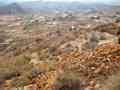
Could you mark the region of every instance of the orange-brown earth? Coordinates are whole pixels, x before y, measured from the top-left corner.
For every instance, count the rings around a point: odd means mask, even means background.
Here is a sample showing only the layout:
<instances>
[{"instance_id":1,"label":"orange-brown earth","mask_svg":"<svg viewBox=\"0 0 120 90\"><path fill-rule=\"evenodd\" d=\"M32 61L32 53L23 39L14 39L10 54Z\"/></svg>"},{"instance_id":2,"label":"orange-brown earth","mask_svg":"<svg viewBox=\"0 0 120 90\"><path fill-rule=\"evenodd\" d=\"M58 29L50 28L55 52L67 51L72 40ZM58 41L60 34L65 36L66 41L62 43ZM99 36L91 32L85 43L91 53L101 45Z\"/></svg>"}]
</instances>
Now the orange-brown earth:
<instances>
[{"instance_id":1,"label":"orange-brown earth","mask_svg":"<svg viewBox=\"0 0 120 90\"><path fill-rule=\"evenodd\" d=\"M81 83L82 86L85 87L89 87L89 89L87 90L97 90L97 85L101 83L108 78L108 76L117 72L120 68L120 45L116 44L114 45L103 45L98 48L98 49L91 51L87 51L83 52L78 50L77 47L75 50L68 54L63 56L64 57L58 57L53 60L47 60L38 64L37 66L41 69L41 73L38 75L34 77L33 78L32 76L31 85L24 87L24 90L53 90L52 87L57 81L57 76L59 73L68 72L75 72L80 74L80 78L82 78Z\"/></svg>"}]
</instances>

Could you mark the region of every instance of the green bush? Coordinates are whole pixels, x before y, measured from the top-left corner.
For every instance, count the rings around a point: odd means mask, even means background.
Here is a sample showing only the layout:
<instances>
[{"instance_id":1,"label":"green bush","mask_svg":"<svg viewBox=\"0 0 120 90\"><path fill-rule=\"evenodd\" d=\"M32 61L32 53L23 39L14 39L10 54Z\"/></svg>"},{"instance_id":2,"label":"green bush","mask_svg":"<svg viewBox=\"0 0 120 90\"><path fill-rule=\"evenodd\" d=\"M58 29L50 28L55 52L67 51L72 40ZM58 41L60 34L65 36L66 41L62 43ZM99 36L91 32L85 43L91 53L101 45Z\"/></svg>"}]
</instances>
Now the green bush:
<instances>
[{"instance_id":1,"label":"green bush","mask_svg":"<svg viewBox=\"0 0 120 90\"><path fill-rule=\"evenodd\" d=\"M120 15L120 12L116 12L117 15Z\"/></svg>"},{"instance_id":2,"label":"green bush","mask_svg":"<svg viewBox=\"0 0 120 90\"><path fill-rule=\"evenodd\" d=\"M96 17L91 17L91 19L100 19L102 17L98 16Z\"/></svg>"},{"instance_id":3,"label":"green bush","mask_svg":"<svg viewBox=\"0 0 120 90\"><path fill-rule=\"evenodd\" d=\"M16 60L15 65L18 66L22 66L28 64L31 59L29 58L31 57L26 56L22 55L24 56L21 56Z\"/></svg>"},{"instance_id":4,"label":"green bush","mask_svg":"<svg viewBox=\"0 0 120 90\"><path fill-rule=\"evenodd\" d=\"M69 31L73 31L73 29L71 28L69 28Z\"/></svg>"}]
</instances>

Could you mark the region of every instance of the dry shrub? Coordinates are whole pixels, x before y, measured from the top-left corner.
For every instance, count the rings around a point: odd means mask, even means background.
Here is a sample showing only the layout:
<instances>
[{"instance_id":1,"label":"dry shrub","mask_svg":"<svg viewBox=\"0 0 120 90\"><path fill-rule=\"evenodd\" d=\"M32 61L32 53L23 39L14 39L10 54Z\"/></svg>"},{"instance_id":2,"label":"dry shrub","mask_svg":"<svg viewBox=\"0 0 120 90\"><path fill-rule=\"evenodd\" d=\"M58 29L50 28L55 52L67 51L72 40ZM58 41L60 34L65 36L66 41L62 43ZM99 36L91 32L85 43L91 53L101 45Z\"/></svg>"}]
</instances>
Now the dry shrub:
<instances>
[{"instance_id":1,"label":"dry shrub","mask_svg":"<svg viewBox=\"0 0 120 90\"><path fill-rule=\"evenodd\" d=\"M119 26L116 32L116 35L120 35L120 28Z\"/></svg>"},{"instance_id":2,"label":"dry shrub","mask_svg":"<svg viewBox=\"0 0 120 90\"><path fill-rule=\"evenodd\" d=\"M39 68L35 67L31 69L30 70L30 78L33 78L40 74L45 72L47 70L44 68Z\"/></svg>"},{"instance_id":3,"label":"dry shrub","mask_svg":"<svg viewBox=\"0 0 120 90\"><path fill-rule=\"evenodd\" d=\"M52 53L56 51L57 50L57 46L55 44L53 47L52 45L49 49L50 52Z\"/></svg>"},{"instance_id":4,"label":"dry shrub","mask_svg":"<svg viewBox=\"0 0 120 90\"><path fill-rule=\"evenodd\" d=\"M106 40L106 38L104 34L100 34L99 39L102 40Z\"/></svg>"},{"instance_id":5,"label":"dry shrub","mask_svg":"<svg viewBox=\"0 0 120 90\"><path fill-rule=\"evenodd\" d=\"M72 32L70 33L66 36L66 39L69 41L74 41L75 40L75 36Z\"/></svg>"},{"instance_id":6,"label":"dry shrub","mask_svg":"<svg viewBox=\"0 0 120 90\"><path fill-rule=\"evenodd\" d=\"M61 45L65 43L65 40L62 40L60 44Z\"/></svg>"},{"instance_id":7,"label":"dry shrub","mask_svg":"<svg viewBox=\"0 0 120 90\"><path fill-rule=\"evenodd\" d=\"M99 38L94 34L93 34L90 39L90 42L99 42Z\"/></svg>"},{"instance_id":8,"label":"dry shrub","mask_svg":"<svg viewBox=\"0 0 120 90\"><path fill-rule=\"evenodd\" d=\"M22 66L28 64L31 59L29 56L21 55L23 56L19 56L17 60L16 58L15 65L15 66L19 66L17 67Z\"/></svg>"},{"instance_id":9,"label":"dry shrub","mask_svg":"<svg viewBox=\"0 0 120 90\"><path fill-rule=\"evenodd\" d=\"M19 86L23 86L21 87L26 86L30 84L30 80L29 77L25 76L23 76L19 81Z\"/></svg>"},{"instance_id":10,"label":"dry shrub","mask_svg":"<svg viewBox=\"0 0 120 90\"><path fill-rule=\"evenodd\" d=\"M65 48L69 48L73 46L71 45L73 44L69 43L67 44L66 44Z\"/></svg>"},{"instance_id":11,"label":"dry shrub","mask_svg":"<svg viewBox=\"0 0 120 90\"><path fill-rule=\"evenodd\" d=\"M66 73L59 73L57 77L56 82L52 87L52 90L83 90L82 86L80 82L80 77L78 73L68 72L64 72Z\"/></svg>"},{"instance_id":12,"label":"dry shrub","mask_svg":"<svg viewBox=\"0 0 120 90\"><path fill-rule=\"evenodd\" d=\"M61 49L57 49L53 54L53 56L56 56L61 54L62 52L62 50Z\"/></svg>"},{"instance_id":13,"label":"dry shrub","mask_svg":"<svg viewBox=\"0 0 120 90\"><path fill-rule=\"evenodd\" d=\"M120 44L120 34L118 37L118 44Z\"/></svg>"},{"instance_id":14,"label":"dry shrub","mask_svg":"<svg viewBox=\"0 0 120 90\"><path fill-rule=\"evenodd\" d=\"M109 76L107 80L104 81L106 82L102 83L102 85L100 86L102 86L100 90L120 90L120 71L119 71L115 73L114 74Z\"/></svg>"},{"instance_id":15,"label":"dry shrub","mask_svg":"<svg viewBox=\"0 0 120 90\"><path fill-rule=\"evenodd\" d=\"M113 35L115 34L115 29L118 27L116 25L118 24L110 23L109 24L105 24L98 26L95 28L93 29L96 30L97 30L101 32L106 32Z\"/></svg>"},{"instance_id":16,"label":"dry shrub","mask_svg":"<svg viewBox=\"0 0 120 90\"><path fill-rule=\"evenodd\" d=\"M92 42L89 41L85 42L82 46L82 50L92 50L97 48L98 46L98 42Z\"/></svg>"},{"instance_id":17,"label":"dry shrub","mask_svg":"<svg viewBox=\"0 0 120 90\"><path fill-rule=\"evenodd\" d=\"M120 22L120 18L119 16L116 20L117 23Z\"/></svg>"},{"instance_id":18,"label":"dry shrub","mask_svg":"<svg viewBox=\"0 0 120 90\"><path fill-rule=\"evenodd\" d=\"M59 48L57 47L59 46L55 45L50 47L49 46L49 51L51 55L56 56L61 54L62 52L63 51Z\"/></svg>"},{"instance_id":19,"label":"dry shrub","mask_svg":"<svg viewBox=\"0 0 120 90\"><path fill-rule=\"evenodd\" d=\"M17 70L14 66L10 68L4 68L4 70L2 70L2 72L0 72L0 84L3 84L5 80L5 81L13 78L13 77L17 77L20 76L22 74L19 72L19 70ZM1 71L1 70L0 71Z\"/></svg>"}]
</instances>

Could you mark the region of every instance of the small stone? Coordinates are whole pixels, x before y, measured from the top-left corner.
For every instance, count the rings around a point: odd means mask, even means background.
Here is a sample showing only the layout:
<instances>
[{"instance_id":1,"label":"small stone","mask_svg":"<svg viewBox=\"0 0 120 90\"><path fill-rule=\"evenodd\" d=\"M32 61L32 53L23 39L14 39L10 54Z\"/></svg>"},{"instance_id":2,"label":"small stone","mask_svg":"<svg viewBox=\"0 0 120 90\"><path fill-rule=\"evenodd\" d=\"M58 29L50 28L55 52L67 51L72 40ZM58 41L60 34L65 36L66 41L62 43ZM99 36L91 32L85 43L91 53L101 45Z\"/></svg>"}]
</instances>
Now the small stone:
<instances>
[{"instance_id":1,"label":"small stone","mask_svg":"<svg viewBox=\"0 0 120 90\"><path fill-rule=\"evenodd\" d=\"M100 84L96 84L95 87L95 89L98 89L100 86Z\"/></svg>"}]
</instances>

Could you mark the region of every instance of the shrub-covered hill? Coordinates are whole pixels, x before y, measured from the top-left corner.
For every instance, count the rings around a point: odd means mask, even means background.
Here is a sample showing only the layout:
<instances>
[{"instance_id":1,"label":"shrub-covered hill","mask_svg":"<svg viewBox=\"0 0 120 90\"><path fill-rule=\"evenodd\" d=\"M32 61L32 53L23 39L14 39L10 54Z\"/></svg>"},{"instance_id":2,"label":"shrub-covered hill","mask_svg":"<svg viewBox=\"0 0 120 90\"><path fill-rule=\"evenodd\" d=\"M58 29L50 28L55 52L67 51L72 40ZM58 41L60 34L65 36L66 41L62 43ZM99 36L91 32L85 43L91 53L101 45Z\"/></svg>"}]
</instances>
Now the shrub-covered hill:
<instances>
[{"instance_id":1,"label":"shrub-covered hill","mask_svg":"<svg viewBox=\"0 0 120 90\"><path fill-rule=\"evenodd\" d=\"M31 11L27 8L26 8L21 5L17 3L13 3L8 5L2 6L0 8L0 15L5 15L18 14L26 14L30 12Z\"/></svg>"},{"instance_id":2,"label":"shrub-covered hill","mask_svg":"<svg viewBox=\"0 0 120 90\"><path fill-rule=\"evenodd\" d=\"M1 88L5 90L12 90L16 89L15 87L19 88L17 89L20 90L104 90L99 88L103 86L101 86L104 81L107 80L110 75L118 72L120 68L120 45L116 45L118 44L114 45L103 45L99 47L99 48L92 51L84 51L82 52L76 49L72 51L68 54L63 56L58 57L52 60L41 61L33 66L32 69L28 70L26 76L27 74L27 79L25 76L24 81L24 83L22 80L22 84L23 86L16 86L16 83L21 83L21 77L23 77L19 75L19 76L13 79L11 79L10 83L5 82L2 86ZM113 89L116 90L120 90L118 89ZM118 83L116 82L116 84L120 84Z\"/></svg>"}]
</instances>

